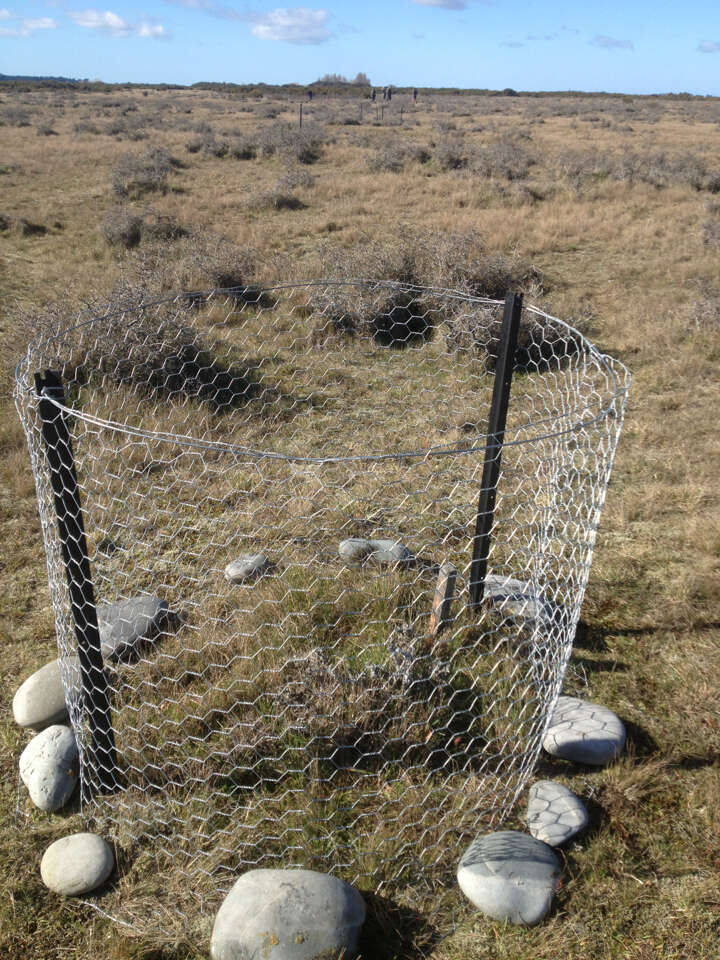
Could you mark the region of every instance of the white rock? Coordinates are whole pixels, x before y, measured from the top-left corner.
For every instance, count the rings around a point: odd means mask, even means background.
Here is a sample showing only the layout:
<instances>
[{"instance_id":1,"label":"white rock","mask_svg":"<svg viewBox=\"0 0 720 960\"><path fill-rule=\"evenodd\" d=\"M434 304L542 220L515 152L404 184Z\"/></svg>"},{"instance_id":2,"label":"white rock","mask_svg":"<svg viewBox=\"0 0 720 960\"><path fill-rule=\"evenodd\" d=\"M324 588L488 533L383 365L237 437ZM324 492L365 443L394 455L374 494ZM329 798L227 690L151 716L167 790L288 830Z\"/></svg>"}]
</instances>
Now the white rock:
<instances>
[{"instance_id":1,"label":"white rock","mask_svg":"<svg viewBox=\"0 0 720 960\"><path fill-rule=\"evenodd\" d=\"M581 764L602 765L608 764L618 756L625 744L626 732L622 721L610 710L597 704L572 697L561 696L558 700L549 728L543 741L543 747L549 754Z\"/></svg>"},{"instance_id":2,"label":"white rock","mask_svg":"<svg viewBox=\"0 0 720 960\"><path fill-rule=\"evenodd\" d=\"M21 779L27 788L33 803L42 810L50 812L60 809L70 798L77 784L79 776L79 763L78 752L72 731L68 726L54 725L47 728L33 738L23 751L20 757L19 766Z\"/></svg>"},{"instance_id":3,"label":"white rock","mask_svg":"<svg viewBox=\"0 0 720 960\"><path fill-rule=\"evenodd\" d=\"M341 956L348 960L356 954L358 937L365 919L366 908L362 897L353 887L336 877L308 870L294 869L257 869L243 874L235 883L217 913L211 940L211 960L248 960L252 958L270 958L276 960L324 960Z\"/></svg>"},{"instance_id":4,"label":"white rock","mask_svg":"<svg viewBox=\"0 0 720 960\"><path fill-rule=\"evenodd\" d=\"M167 625L169 620L169 610L166 601L147 595L140 595L129 599L98 606L97 612L103 659L111 661L125 661L136 658L142 645L154 641Z\"/></svg>"},{"instance_id":5,"label":"white rock","mask_svg":"<svg viewBox=\"0 0 720 960\"><path fill-rule=\"evenodd\" d=\"M50 845L43 856L40 867L42 880L49 889L64 896L75 896L90 892L104 883L113 871L114 865L114 858L112 850L106 841L99 836L89 833L78 833L58 840Z\"/></svg>"},{"instance_id":6,"label":"white rock","mask_svg":"<svg viewBox=\"0 0 720 960\"><path fill-rule=\"evenodd\" d=\"M587 826L589 818L585 807L580 799L566 787L548 780L537 781L530 789L528 800L527 822L529 831L535 838L553 846L558 846L573 837Z\"/></svg>"},{"instance_id":7,"label":"white rock","mask_svg":"<svg viewBox=\"0 0 720 960\"><path fill-rule=\"evenodd\" d=\"M498 920L508 920L514 924L534 925L544 917L550 908L560 874L559 862L549 846L523 833L512 831L500 831L479 838L472 843L460 861L457 876L460 887L469 900L484 913Z\"/></svg>"},{"instance_id":8,"label":"white rock","mask_svg":"<svg viewBox=\"0 0 720 960\"><path fill-rule=\"evenodd\" d=\"M383 539L349 538L339 543L338 552L341 558L348 562L361 562L370 561L385 565L393 565L398 564L406 566L411 565L416 559L413 553L407 547L397 540Z\"/></svg>"},{"instance_id":9,"label":"white rock","mask_svg":"<svg viewBox=\"0 0 720 960\"><path fill-rule=\"evenodd\" d=\"M68 712L60 674L59 661L55 659L46 664L25 680L15 694L12 705L15 722L21 726L39 731L53 724L61 723L68 720Z\"/></svg>"},{"instance_id":10,"label":"white rock","mask_svg":"<svg viewBox=\"0 0 720 960\"><path fill-rule=\"evenodd\" d=\"M270 565L268 558L263 552L252 554L243 554L237 560L233 561L226 566L224 572L226 579L234 583L241 583L250 579L256 578L266 572Z\"/></svg>"}]
</instances>

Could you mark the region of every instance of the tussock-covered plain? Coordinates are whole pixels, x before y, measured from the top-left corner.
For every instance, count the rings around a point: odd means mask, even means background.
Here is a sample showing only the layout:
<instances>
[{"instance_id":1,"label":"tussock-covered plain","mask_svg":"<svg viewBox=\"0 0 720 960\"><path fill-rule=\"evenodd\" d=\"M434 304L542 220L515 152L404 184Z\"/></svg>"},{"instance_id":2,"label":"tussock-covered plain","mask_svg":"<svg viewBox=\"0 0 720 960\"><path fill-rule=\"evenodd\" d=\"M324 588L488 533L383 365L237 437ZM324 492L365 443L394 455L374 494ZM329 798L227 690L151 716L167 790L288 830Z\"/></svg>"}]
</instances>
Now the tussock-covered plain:
<instances>
[{"instance_id":1,"label":"tussock-covered plain","mask_svg":"<svg viewBox=\"0 0 720 960\"><path fill-rule=\"evenodd\" d=\"M563 852L564 882L548 920L533 930L509 928L473 913L453 888L429 909L425 890L418 886L398 896L371 896L362 956L465 960L469 958L711 958L717 955L720 908L720 692L720 528L717 419L720 346L720 101L672 98L422 95L416 107L401 93L383 111L366 100L317 95L297 127L298 103L276 94L254 97L229 90L0 88L0 323L4 344L1 428L2 552L0 731L0 956L12 958L184 958L205 956L206 944L131 935L81 903L61 902L39 880L39 857L75 816L34 817L31 830L16 815L16 768L23 737L11 720L11 697L22 680L54 654L54 629L28 452L10 396L12 369L28 338L82 309L100 309L112 298L320 276L371 276L452 287L498 297L511 288L572 323L632 369L634 381L568 677L568 688L608 705L625 720L630 735L627 753L607 770L583 771L546 757L536 774L556 778L586 798L593 822L587 835ZM146 890L150 909L156 877Z\"/></svg>"}]
</instances>

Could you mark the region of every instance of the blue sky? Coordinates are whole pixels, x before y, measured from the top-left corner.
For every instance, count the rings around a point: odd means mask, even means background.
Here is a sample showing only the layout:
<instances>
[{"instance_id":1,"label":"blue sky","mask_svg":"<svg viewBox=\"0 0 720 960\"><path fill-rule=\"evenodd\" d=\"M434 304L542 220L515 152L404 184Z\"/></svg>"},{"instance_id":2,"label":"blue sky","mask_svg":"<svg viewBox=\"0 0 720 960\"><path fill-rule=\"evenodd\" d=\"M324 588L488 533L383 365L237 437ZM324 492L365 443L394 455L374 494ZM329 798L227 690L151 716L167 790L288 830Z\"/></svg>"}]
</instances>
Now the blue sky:
<instances>
[{"instance_id":1,"label":"blue sky","mask_svg":"<svg viewBox=\"0 0 720 960\"><path fill-rule=\"evenodd\" d=\"M58 75L110 81L193 83L200 80L239 82L310 82L328 71L351 76L364 70L376 84L512 88L530 90L602 90L635 93L681 92L720 95L720 9L716 0L686 0L682 3L651 0L572 3L561 0L393 0L304 0L300 6L278 6L278 0L109 0L95 7L79 0L0 0L0 73Z\"/></svg>"}]
</instances>

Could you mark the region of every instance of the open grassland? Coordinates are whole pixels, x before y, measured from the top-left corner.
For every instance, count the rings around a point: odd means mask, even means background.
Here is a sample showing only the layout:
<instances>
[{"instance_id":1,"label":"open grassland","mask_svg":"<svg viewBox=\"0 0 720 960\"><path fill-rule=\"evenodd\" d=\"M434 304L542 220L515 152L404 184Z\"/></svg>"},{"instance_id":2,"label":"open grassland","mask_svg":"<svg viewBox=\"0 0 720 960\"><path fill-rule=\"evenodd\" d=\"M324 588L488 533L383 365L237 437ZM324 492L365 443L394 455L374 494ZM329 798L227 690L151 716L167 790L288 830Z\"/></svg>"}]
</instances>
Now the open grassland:
<instances>
[{"instance_id":1,"label":"open grassland","mask_svg":"<svg viewBox=\"0 0 720 960\"><path fill-rule=\"evenodd\" d=\"M457 891L432 896L417 878L398 894L371 897L364 957L469 958L710 958L717 955L720 906L720 693L719 524L717 411L720 328L720 102L668 99L432 96L417 105L397 96L390 107L321 97L305 105L302 132L297 129L297 103L202 90L20 91L0 90L0 290L7 371L41 315L46 325L86 305L101 306L109 297L318 276L377 276L457 287L498 297L510 286L580 326L597 344L629 365L635 378L570 669L569 686L613 708L629 725L627 755L605 771L580 771L558 761L542 760L536 774L560 779L586 798L593 818L590 833L563 853L565 880L550 918L534 930L507 929L468 910ZM139 958L204 956L204 945L133 936L79 903L60 903L40 883L38 863L47 843L67 830L66 817L36 818L32 829L15 828L16 762L23 738L11 722L11 695L25 676L54 655L54 630L31 472L15 410L7 396L2 405L2 643L0 837L0 956ZM361 405L378 402L357 364L348 372L322 337L317 345L327 381ZM127 876L127 890L149 910L173 874L170 854L166 874ZM291 634L305 632L302 582L292 608ZM383 383L382 363L397 365L404 352L367 362L368 375ZM396 375L394 403L404 410L394 437L413 414ZM212 495L246 500L251 490L230 490L220 474ZM304 436L280 416L288 444L297 446ZM372 431L356 424L351 443L371 443ZM303 438L311 445L329 442L320 416L318 433ZM191 657L180 665L188 677L202 669ZM461 395L456 423L469 421ZM402 587L388 584L377 589L380 598ZM276 605L272 580L261 588ZM231 344L237 331L230 323L223 335Z\"/></svg>"}]
</instances>

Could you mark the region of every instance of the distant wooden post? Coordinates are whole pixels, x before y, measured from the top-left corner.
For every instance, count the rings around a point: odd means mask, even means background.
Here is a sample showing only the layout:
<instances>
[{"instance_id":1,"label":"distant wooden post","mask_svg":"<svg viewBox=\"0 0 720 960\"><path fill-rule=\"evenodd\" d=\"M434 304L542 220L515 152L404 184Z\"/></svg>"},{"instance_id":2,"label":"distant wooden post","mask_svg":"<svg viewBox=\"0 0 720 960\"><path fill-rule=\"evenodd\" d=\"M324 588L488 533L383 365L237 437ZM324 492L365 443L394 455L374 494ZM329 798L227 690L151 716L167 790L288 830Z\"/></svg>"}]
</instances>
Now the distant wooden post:
<instances>
[{"instance_id":1,"label":"distant wooden post","mask_svg":"<svg viewBox=\"0 0 720 960\"><path fill-rule=\"evenodd\" d=\"M299 126L300 130L302 128L303 118L303 105L301 101L299 109Z\"/></svg>"},{"instance_id":2,"label":"distant wooden post","mask_svg":"<svg viewBox=\"0 0 720 960\"><path fill-rule=\"evenodd\" d=\"M385 106L383 105L385 104L381 105L381 120L384 120L384 112Z\"/></svg>"},{"instance_id":3,"label":"distant wooden post","mask_svg":"<svg viewBox=\"0 0 720 960\"><path fill-rule=\"evenodd\" d=\"M402 124L403 118L403 109L404 109L401 105L400 112L400 121Z\"/></svg>"},{"instance_id":4,"label":"distant wooden post","mask_svg":"<svg viewBox=\"0 0 720 960\"><path fill-rule=\"evenodd\" d=\"M429 627L429 637L436 637L449 622L457 575L457 569L454 564L447 562L440 567L433 601Z\"/></svg>"}]
</instances>

